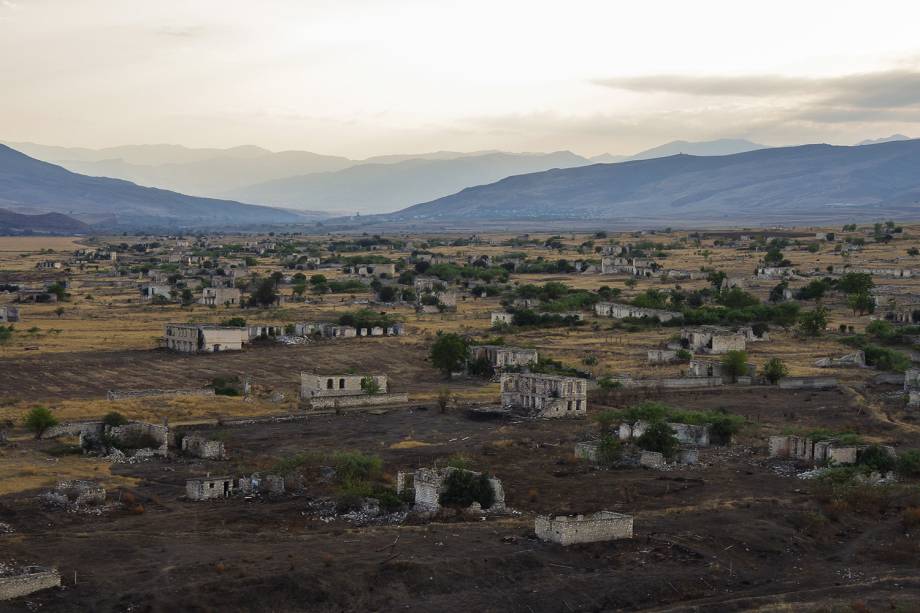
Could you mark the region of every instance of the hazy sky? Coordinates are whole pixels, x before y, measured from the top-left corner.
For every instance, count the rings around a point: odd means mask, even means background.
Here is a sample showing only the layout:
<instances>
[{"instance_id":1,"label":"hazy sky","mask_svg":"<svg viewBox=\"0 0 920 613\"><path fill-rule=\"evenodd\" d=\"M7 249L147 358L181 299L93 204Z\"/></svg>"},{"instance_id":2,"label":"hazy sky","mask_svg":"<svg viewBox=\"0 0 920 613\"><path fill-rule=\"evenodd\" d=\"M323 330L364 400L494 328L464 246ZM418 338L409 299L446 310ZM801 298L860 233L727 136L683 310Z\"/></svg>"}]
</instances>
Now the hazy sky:
<instances>
[{"instance_id":1,"label":"hazy sky","mask_svg":"<svg viewBox=\"0 0 920 613\"><path fill-rule=\"evenodd\" d=\"M629 153L673 139L699 140L722 137L744 137L770 145L816 142L848 143L898 132L920 137L920 1L573 0L546 2L535 0L0 0L0 139L90 147L164 142L198 146L260 145L272 149L301 149L352 156L445 149L572 150L582 154Z\"/></svg>"}]
</instances>

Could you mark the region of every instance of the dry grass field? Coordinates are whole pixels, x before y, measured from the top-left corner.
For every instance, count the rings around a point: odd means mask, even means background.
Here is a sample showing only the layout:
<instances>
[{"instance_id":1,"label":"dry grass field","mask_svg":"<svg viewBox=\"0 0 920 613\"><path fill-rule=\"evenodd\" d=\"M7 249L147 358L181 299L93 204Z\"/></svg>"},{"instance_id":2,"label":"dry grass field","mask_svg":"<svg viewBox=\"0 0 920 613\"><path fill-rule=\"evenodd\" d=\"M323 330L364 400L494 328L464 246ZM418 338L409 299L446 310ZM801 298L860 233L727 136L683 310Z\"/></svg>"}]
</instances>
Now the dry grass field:
<instances>
[{"instance_id":1,"label":"dry grass field","mask_svg":"<svg viewBox=\"0 0 920 613\"><path fill-rule=\"evenodd\" d=\"M22 319L0 346L0 429L9 433L0 446L0 528L1 551L12 558L78 572L78 583L13 604L10 610L101 611L467 610L536 612L626 610L695 611L920 611L920 544L901 516L920 504L920 488L910 479L884 500L830 501L817 483L793 478L789 464L766 457L766 436L782 432L850 432L901 451L920 447L917 412L906 407L900 385L878 382L875 368L817 368L814 360L849 353L840 325L863 333L872 318L852 313L843 294L830 291L819 303L829 309L827 330L815 338L771 324L768 342L747 343L747 358L759 368L772 358L782 359L792 376L834 376L841 385L830 391L785 391L769 385L729 385L701 390L625 389L603 394L591 388L588 420L472 419L465 408L499 403L498 382L473 376L448 380L432 364L428 353L439 332L537 349L540 355L599 378L612 374L644 379L682 376L687 364L649 366L646 352L680 336L680 326L624 326L585 309L582 326L490 328L490 316L517 287L555 282L583 291L611 287L625 303L648 291L711 289L709 280L572 273L511 274L501 296L477 297L458 287L457 312L418 314L411 304L375 304L372 289L286 300L273 309L144 303L139 292L147 265L176 271L152 260L181 252L165 237L160 249L123 253L115 263L70 264L73 249L145 242L150 238L118 236L87 238L0 238L0 284L34 288L66 280L68 298L60 303L16 304L16 292L0 292L0 305L19 306ZM889 243L873 242L871 228L841 233L833 243L814 239L820 228L615 234L483 234L479 244L467 244L469 236L403 236L413 247L330 252L324 245L369 237L297 236L296 241L321 248L323 258L376 256L404 263L426 239L440 242L426 250L465 264L468 257L524 254L529 262L602 259L592 247L649 241L659 244L654 259L665 269L722 271L763 303L779 280L752 278L765 252L725 244L743 234L789 238L783 254L803 276L789 282L794 292L831 267L920 268L920 226L908 225ZM350 449L380 457L383 483L392 487L397 471L442 464L454 457L501 478L513 515L482 520L455 513L422 520L362 525L342 517L318 518L314 506L338 493L319 468ZM729 412L744 421L731 445L701 449L701 465L657 471L635 467L604 469L573 459L574 444L599 432L591 416L655 400L688 410ZM27 413L41 404L62 422L99 419L108 414L204 433L226 444L229 460L201 460L176 452L167 459L118 464L79 452L75 439L36 440L23 425ZM363 307L386 313L405 323L405 336L311 340L297 346L257 340L238 352L187 355L160 348L166 322L217 323L239 316L251 324L331 321ZM391 391L409 393L410 403L381 410L305 413L298 400L300 372L388 375ZM206 474L269 472L291 461L307 462L303 481L286 496L193 503L183 499L185 479ZM532 535L535 514L593 512L602 508L636 515L634 540L563 548L540 542ZM39 505L37 495L60 480L95 479L132 505L98 514L62 512ZM199 389L233 376L252 378L251 395L105 399L108 390ZM292 273L275 254L249 254L248 274ZM874 279L902 296L920 295L920 279ZM225 236L211 239L225 244L289 240L281 237ZM863 248L843 256L839 248L844 237L866 238ZM339 266L302 271L335 280L348 279ZM43 259L67 262L60 271L35 268ZM443 387L452 395L446 412L437 409ZM802 310L815 309L818 302L800 300ZM280 293L291 298L293 285L281 284ZM543 246L552 237L562 248ZM913 359L913 347L898 347Z\"/></svg>"}]
</instances>

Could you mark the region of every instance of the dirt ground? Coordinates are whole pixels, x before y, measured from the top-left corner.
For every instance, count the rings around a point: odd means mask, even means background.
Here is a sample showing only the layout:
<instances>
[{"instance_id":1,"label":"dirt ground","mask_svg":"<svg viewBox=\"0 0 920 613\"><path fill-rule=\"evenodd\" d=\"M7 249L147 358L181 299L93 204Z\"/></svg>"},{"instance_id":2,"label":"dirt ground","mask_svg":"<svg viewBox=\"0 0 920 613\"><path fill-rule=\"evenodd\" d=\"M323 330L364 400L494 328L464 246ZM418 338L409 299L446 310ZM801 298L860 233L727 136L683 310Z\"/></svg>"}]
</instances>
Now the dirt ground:
<instances>
[{"instance_id":1,"label":"dirt ground","mask_svg":"<svg viewBox=\"0 0 920 613\"><path fill-rule=\"evenodd\" d=\"M6 557L39 560L65 570L65 590L43 592L6 605L4 610L105 611L396 611L569 611L916 610L920 605L917 538L906 535L898 517L903 499L881 513L843 513L833 521L816 521L818 507L809 482L778 474L776 461L767 460L762 434L790 420L802 427L857 428L863 433L912 446L919 440L864 412L850 395L839 391L799 392L736 390L714 396L672 394L661 399L687 408L723 406L747 416L749 424L733 446L704 449L700 466L670 471L635 469L602 470L572 459L573 445L595 426L584 420L544 421L475 421L460 411L413 410L316 416L300 422L209 427L208 434L224 441L232 459L224 462L181 459L112 466L113 474L135 478L137 485L120 487L142 502L143 514L117 510L97 515L48 510L36 504L36 489L0 497L0 519L14 530L0 537ZM442 517L432 522L358 527L341 519L326 523L309 512L309 501L328 492L320 482L307 483L304 491L271 501L235 499L198 503L182 500L185 478L206 474L246 474L295 453L329 454L346 448L380 455L388 477L458 453L502 480L512 515L484 520ZM634 514L636 533L633 540L562 548L533 538L535 514L589 512L601 508ZM7 454L51 447L52 441L20 440Z\"/></svg>"}]
</instances>

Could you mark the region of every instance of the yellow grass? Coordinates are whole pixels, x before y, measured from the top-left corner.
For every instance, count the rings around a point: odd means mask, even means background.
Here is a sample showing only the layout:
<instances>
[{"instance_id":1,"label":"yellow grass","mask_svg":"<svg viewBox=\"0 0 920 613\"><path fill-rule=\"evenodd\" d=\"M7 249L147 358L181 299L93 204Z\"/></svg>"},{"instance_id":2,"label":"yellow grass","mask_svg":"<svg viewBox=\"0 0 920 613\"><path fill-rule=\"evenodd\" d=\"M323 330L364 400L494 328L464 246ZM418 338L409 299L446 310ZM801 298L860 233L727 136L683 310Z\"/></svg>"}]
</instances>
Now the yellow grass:
<instances>
[{"instance_id":1,"label":"yellow grass","mask_svg":"<svg viewBox=\"0 0 920 613\"><path fill-rule=\"evenodd\" d=\"M389 446L390 449L398 450L403 449L412 449L416 448L432 446L432 444L421 441L419 441L408 439L410 440L405 440L394 443Z\"/></svg>"}]
</instances>

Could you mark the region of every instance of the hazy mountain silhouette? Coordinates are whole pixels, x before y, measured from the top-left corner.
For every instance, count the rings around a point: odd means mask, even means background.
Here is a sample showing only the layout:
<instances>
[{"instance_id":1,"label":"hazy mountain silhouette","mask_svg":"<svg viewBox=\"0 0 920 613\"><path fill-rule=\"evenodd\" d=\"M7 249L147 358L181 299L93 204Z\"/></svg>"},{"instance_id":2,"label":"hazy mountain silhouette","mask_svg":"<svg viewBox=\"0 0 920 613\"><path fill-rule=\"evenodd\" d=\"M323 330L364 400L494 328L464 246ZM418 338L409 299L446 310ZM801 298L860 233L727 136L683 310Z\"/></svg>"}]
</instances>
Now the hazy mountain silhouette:
<instances>
[{"instance_id":1,"label":"hazy mountain silhouette","mask_svg":"<svg viewBox=\"0 0 920 613\"><path fill-rule=\"evenodd\" d=\"M52 164L37 160L4 145L0 145L0 207L16 213L30 214L55 212L62 213L87 223L104 223L110 226L155 226L178 225L189 227L212 227L294 222L305 222L304 215L294 212L224 200L195 197L160 189L142 187L124 180L83 176Z\"/></svg>"},{"instance_id":2,"label":"hazy mountain silhouette","mask_svg":"<svg viewBox=\"0 0 920 613\"><path fill-rule=\"evenodd\" d=\"M766 146L743 139L718 139L710 141L692 142L680 140L673 141L629 156L623 155L603 154L592 157L591 161L598 163L616 163L626 161L650 159L680 154L686 154L700 156L713 156L734 154L766 148Z\"/></svg>"},{"instance_id":3,"label":"hazy mountain silhouette","mask_svg":"<svg viewBox=\"0 0 920 613\"><path fill-rule=\"evenodd\" d=\"M858 146L867 145L878 144L890 142L894 142L907 140L911 140L910 137L906 136L902 134L895 134L890 136L876 139L869 139L861 141L857 144Z\"/></svg>"},{"instance_id":4,"label":"hazy mountain silhouette","mask_svg":"<svg viewBox=\"0 0 920 613\"><path fill-rule=\"evenodd\" d=\"M795 147L771 148L724 156L678 156L613 164L602 164L513 176L491 184L465 189L453 195L408 208L381 218L388 221L492 220L650 220L675 225L695 221L744 222L775 221L785 223L817 219L842 221L857 218L875 218L880 214L920 217L920 139L861 146L808 145Z\"/></svg>"},{"instance_id":5,"label":"hazy mountain silhouette","mask_svg":"<svg viewBox=\"0 0 920 613\"><path fill-rule=\"evenodd\" d=\"M282 179L226 192L224 196L245 201L292 207L334 211L382 212L403 207L408 203L428 200L453 193L467 186L490 182L512 175L555 168L567 168L588 164L589 160L566 151L547 154L526 154L488 153L480 155L468 155L451 159L411 159L394 163L361 164L333 173L320 173Z\"/></svg>"},{"instance_id":6,"label":"hazy mountain silhouette","mask_svg":"<svg viewBox=\"0 0 920 613\"><path fill-rule=\"evenodd\" d=\"M19 234L63 234L68 235L84 233L90 231L90 226L68 216L58 213L52 213L32 215L20 214L0 208L0 235Z\"/></svg>"}]
</instances>

